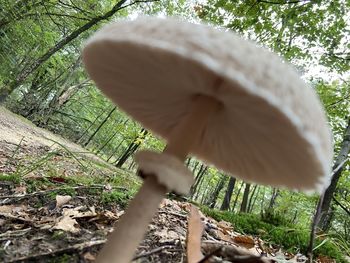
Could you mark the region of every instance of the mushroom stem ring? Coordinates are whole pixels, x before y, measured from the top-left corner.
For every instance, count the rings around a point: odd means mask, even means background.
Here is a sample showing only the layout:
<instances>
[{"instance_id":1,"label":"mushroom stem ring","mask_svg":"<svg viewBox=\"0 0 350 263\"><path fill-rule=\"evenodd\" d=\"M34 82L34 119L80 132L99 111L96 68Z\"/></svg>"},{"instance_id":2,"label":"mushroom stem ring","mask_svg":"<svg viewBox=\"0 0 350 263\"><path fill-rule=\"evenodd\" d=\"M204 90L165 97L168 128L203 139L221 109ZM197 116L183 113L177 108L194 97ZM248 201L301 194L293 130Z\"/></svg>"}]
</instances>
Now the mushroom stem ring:
<instances>
[{"instance_id":1,"label":"mushroom stem ring","mask_svg":"<svg viewBox=\"0 0 350 263\"><path fill-rule=\"evenodd\" d=\"M166 167L162 169L154 169L150 168L143 170L143 165L140 165L140 170L145 178L143 185L135 197L131 202L127 211L117 223L115 230L111 233L106 244L101 251L96 262L103 263L119 262L123 263L130 262L138 245L142 239L147 229L147 226L156 212L161 201L168 191L181 190L173 183L181 177L189 177L189 173L182 173L180 169L172 169L175 167ZM163 154L175 157L179 162L183 162L190 151L193 144L198 138L204 130L210 116L219 109L220 103L216 100L204 95L199 95L194 98L191 110L176 127L172 131L166 147ZM166 168L176 172L170 172L166 175L174 178L164 178L162 172ZM183 181L192 182L192 179L186 178ZM191 183L185 187L189 188Z\"/></svg>"}]
</instances>

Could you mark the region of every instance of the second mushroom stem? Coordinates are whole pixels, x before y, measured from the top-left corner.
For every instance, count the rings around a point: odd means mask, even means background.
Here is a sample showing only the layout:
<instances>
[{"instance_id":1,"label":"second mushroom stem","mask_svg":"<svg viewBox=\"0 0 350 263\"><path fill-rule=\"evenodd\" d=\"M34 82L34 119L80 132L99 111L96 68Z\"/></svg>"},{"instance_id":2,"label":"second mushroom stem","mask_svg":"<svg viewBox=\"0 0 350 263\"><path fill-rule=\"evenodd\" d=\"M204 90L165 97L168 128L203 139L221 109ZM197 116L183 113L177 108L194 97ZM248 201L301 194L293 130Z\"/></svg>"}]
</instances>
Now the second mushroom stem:
<instances>
[{"instance_id":1,"label":"second mushroom stem","mask_svg":"<svg viewBox=\"0 0 350 263\"><path fill-rule=\"evenodd\" d=\"M131 202L126 212L117 223L114 231L109 236L107 242L101 251L97 259L97 263L110 263L114 262L123 263L127 263L131 261L138 245L141 241L147 229L147 226L156 212L161 201L164 197L167 191L171 190L160 184L154 175L145 175L145 180L141 188L135 197ZM204 130L210 116L214 112L218 110L221 103L207 96L199 95L194 98L191 110L184 118L174 129L171 134L164 152L173 155L183 162L195 142Z\"/></svg>"}]
</instances>

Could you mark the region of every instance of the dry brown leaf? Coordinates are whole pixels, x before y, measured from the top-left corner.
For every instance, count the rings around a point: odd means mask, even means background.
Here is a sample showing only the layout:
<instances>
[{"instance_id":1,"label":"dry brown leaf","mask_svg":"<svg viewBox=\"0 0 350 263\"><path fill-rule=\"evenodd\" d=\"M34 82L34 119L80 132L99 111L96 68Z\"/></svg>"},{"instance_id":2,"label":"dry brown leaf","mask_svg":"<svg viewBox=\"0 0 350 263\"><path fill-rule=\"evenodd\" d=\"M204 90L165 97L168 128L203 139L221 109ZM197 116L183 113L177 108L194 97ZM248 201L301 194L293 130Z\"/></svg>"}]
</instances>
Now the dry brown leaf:
<instances>
[{"instance_id":1,"label":"dry brown leaf","mask_svg":"<svg viewBox=\"0 0 350 263\"><path fill-rule=\"evenodd\" d=\"M216 233L219 238L224 241L231 242L233 242L232 237L228 234L225 233L219 229L220 230L216 230Z\"/></svg>"},{"instance_id":2,"label":"dry brown leaf","mask_svg":"<svg viewBox=\"0 0 350 263\"><path fill-rule=\"evenodd\" d=\"M79 211L82 207L76 207L78 208L68 209L63 209L63 216L68 216L72 218L80 218L93 217L97 216L97 213L93 211L87 211L83 212Z\"/></svg>"},{"instance_id":3,"label":"dry brown leaf","mask_svg":"<svg viewBox=\"0 0 350 263\"><path fill-rule=\"evenodd\" d=\"M88 252L84 254L83 257L85 260L90 261L95 261L96 259L96 257L92 254L89 252Z\"/></svg>"},{"instance_id":4,"label":"dry brown leaf","mask_svg":"<svg viewBox=\"0 0 350 263\"><path fill-rule=\"evenodd\" d=\"M67 195L62 196L60 195L56 195L56 207L60 207L69 202L72 198L71 196Z\"/></svg>"},{"instance_id":5,"label":"dry brown leaf","mask_svg":"<svg viewBox=\"0 0 350 263\"><path fill-rule=\"evenodd\" d=\"M254 239L253 238L248 236L241 235L239 236L234 237L234 242L241 246L242 246L248 249L253 248L255 245Z\"/></svg>"},{"instance_id":6,"label":"dry brown leaf","mask_svg":"<svg viewBox=\"0 0 350 263\"><path fill-rule=\"evenodd\" d=\"M8 214L12 213L12 211L14 208L14 206L12 205L2 205L4 206L0 206L0 213L4 213Z\"/></svg>"},{"instance_id":7,"label":"dry brown leaf","mask_svg":"<svg viewBox=\"0 0 350 263\"><path fill-rule=\"evenodd\" d=\"M60 220L54 227L54 229L62 230L65 231L73 233L77 233L81 230L75 225L78 225L77 221L69 216L63 216Z\"/></svg>"},{"instance_id":8,"label":"dry brown leaf","mask_svg":"<svg viewBox=\"0 0 350 263\"><path fill-rule=\"evenodd\" d=\"M217 226L225 233L228 234L233 231L233 227L232 227L231 223L224 221L220 221Z\"/></svg>"},{"instance_id":9,"label":"dry brown leaf","mask_svg":"<svg viewBox=\"0 0 350 263\"><path fill-rule=\"evenodd\" d=\"M329 257L325 256L319 256L316 261L316 262L321 263L336 263L336 260L333 259Z\"/></svg>"},{"instance_id":10,"label":"dry brown leaf","mask_svg":"<svg viewBox=\"0 0 350 263\"><path fill-rule=\"evenodd\" d=\"M26 186L19 186L14 188L14 192L17 194L26 194L26 189L27 191Z\"/></svg>"},{"instance_id":11,"label":"dry brown leaf","mask_svg":"<svg viewBox=\"0 0 350 263\"><path fill-rule=\"evenodd\" d=\"M187 245L187 257L188 263L195 263L200 261L203 257L203 255L201 251L201 238L203 233L204 227L202 222L201 219L199 211L195 206L191 205L190 210L190 215L188 221Z\"/></svg>"}]
</instances>

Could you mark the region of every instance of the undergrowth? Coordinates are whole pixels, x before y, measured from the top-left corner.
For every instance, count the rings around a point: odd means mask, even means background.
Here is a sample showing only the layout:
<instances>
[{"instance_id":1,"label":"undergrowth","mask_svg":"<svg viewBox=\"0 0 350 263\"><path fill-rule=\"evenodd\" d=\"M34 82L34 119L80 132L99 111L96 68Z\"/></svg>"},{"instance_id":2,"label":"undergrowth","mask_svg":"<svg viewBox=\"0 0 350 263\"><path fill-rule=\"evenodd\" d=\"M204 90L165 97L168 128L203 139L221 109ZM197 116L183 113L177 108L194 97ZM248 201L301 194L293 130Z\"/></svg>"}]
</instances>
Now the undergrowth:
<instances>
[{"instance_id":1,"label":"undergrowth","mask_svg":"<svg viewBox=\"0 0 350 263\"><path fill-rule=\"evenodd\" d=\"M308 229L296 228L278 215L279 219L274 217L269 217L252 214L244 214L246 213L235 214L231 212L215 210L203 206L201 208L202 212L218 221L223 220L229 222L233 225L235 231L242 233L261 237L264 240L275 245L281 245L285 251L293 253L299 252L305 254L307 249L310 235L310 230ZM329 236L327 241L325 238L316 238L314 254L316 257L320 255L331 257L336 260L336 262L346 263L343 252L335 243L331 236Z\"/></svg>"}]
</instances>

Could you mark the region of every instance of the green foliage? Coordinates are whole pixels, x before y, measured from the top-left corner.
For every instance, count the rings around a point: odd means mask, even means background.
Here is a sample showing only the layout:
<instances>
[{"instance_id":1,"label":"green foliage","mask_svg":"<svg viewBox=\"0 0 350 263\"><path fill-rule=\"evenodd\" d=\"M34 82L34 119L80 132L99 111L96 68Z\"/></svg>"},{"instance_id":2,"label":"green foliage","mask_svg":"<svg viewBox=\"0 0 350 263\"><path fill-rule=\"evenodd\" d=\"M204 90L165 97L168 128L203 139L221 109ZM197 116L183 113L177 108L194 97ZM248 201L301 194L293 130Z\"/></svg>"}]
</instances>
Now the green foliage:
<instances>
[{"instance_id":1,"label":"green foliage","mask_svg":"<svg viewBox=\"0 0 350 263\"><path fill-rule=\"evenodd\" d=\"M301 228L293 228L287 223L287 220L282 218L282 215L270 215L263 220L260 216L252 214L247 214L243 213L239 214L235 214L231 212L226 212L215 210L213 210L203 206L201 208L202 212L218 221L223 220L229 222L233 225L235 231L248 234L259 236L264 240L276 245L281 246L287 251L294 253L299 252L306 253L307 248L310 235L310 230ZM314 251L315 255L325 255L337 260L337 262L346 262L343 251L333 242L325 242ZM324 240L317 238L315 248Z\"/></svg>"},{"instance_id":2,"label":"green foliage","mask_svg":"<svg viewBox=\"0 0 350 263\"><path fill-rule=\"evenodd\" d=\"M275 226L281 226L279 225L288 226L290 225L290 223L286 218L286 217L281 214L282 213L276 211L273 209L267 209L262 213L261 218L261 220L267 223L271 224Z\"/></svg>"},{"instance_id":3,"label":"green foliage","mask_svg":"<svg viewBox=\"0 0 350 263\"><path fill-rule=\"evenodd\" d=\"M21 177L19 175L15 174L10 174L12 175L6 174L4 174L0 173L0 181L6 181L15 183L19 183L21 181Z\"/></svg>"},{"instance_id":4,"label":"green foliage","mask_svg":"<svg viewBox=\"0 0 350 263\"><path fill-rule=\"evenodd\" d=\"M116 203L124 207L127 205L130 198L131 197L129 193L122 191L112 190L114 191L107 192L103 192L101 195L101 201L106 204L112 204Z\"/></svg>"}]
</instances>

